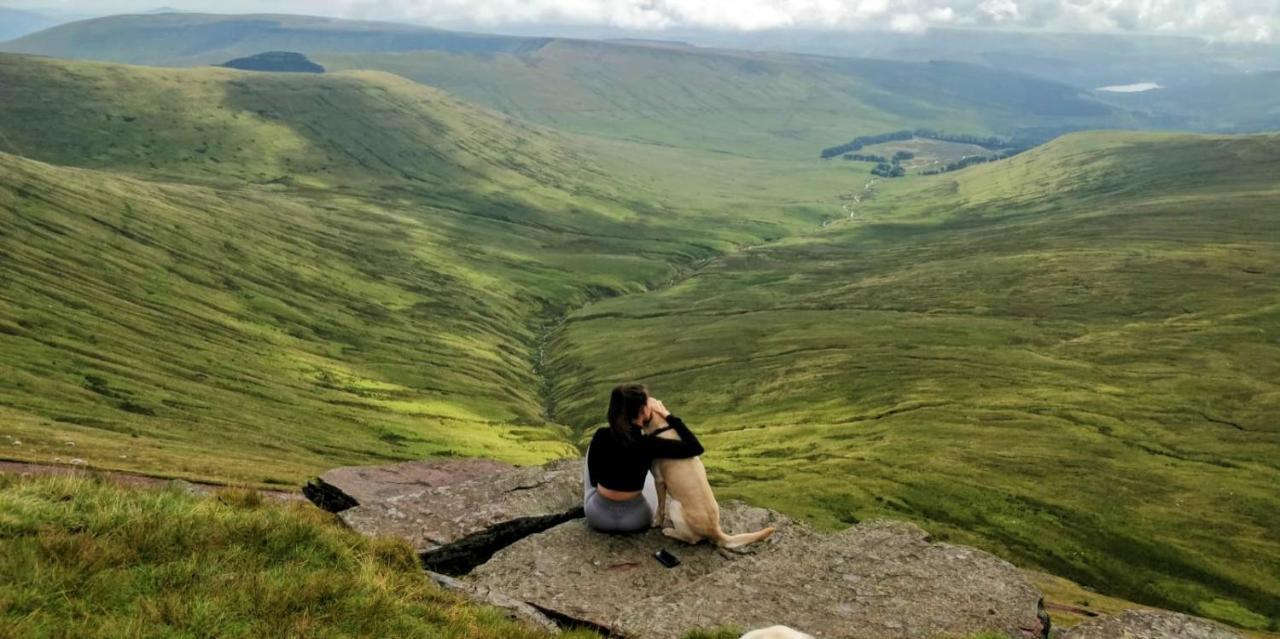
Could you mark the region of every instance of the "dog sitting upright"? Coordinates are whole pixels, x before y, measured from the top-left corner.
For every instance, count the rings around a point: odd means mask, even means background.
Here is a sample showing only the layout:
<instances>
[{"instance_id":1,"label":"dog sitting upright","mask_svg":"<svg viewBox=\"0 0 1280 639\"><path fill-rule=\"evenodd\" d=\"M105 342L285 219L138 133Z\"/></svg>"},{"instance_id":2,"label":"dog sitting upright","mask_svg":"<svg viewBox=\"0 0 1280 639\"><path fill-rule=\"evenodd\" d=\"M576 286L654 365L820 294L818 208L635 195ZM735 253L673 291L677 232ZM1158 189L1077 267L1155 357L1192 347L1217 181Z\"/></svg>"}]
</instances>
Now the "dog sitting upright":
<instances>
[{"instance_id":1,"label":"dog sitting upright","mask_svg":"<svg viewBox=\"0 0 1280 639\"><path fill-rule=\"evenodd\" d=\"M672 526L662 528L663 534L694 545L704 538L725 549L733 549L766 539L776 530L771 526L755 532L729 535L721 529L718 504L710 487L704 466L699 457L681 459L661 458L655 459L652 467L658 499L658 505L653 526L661 526L669 514ZM664 419L655 413L643 430L645 435L679 440L679 435L668 427Z\"/></svg>"}]
</instances>

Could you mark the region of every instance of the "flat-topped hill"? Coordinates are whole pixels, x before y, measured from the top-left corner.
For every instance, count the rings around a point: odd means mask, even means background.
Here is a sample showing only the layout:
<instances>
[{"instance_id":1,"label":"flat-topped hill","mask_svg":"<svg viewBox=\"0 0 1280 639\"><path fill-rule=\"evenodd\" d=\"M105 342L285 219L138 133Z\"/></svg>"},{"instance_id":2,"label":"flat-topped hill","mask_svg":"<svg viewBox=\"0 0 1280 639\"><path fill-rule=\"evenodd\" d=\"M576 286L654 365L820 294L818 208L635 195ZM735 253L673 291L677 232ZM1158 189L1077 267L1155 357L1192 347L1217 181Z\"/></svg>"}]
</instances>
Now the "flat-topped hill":
<instances>
[{"instance_id":1,"label":"flat-topped hill","mask_svg":"<svg viewBox=\"0 0 1280 639\"><path fill-rule=\"evenodd\" d=\"M440 49L489 53L519 51L537 47L546 42L546 38L529 38L457 32L401 23L362 21L306 16L263 14L227 15L182 12L151 14L107 16L60 25L7 42L3 47L6 51L73 58L175 66L213 64L223 60L272 50L370 52Z\"/></svg>"}]
</instances>

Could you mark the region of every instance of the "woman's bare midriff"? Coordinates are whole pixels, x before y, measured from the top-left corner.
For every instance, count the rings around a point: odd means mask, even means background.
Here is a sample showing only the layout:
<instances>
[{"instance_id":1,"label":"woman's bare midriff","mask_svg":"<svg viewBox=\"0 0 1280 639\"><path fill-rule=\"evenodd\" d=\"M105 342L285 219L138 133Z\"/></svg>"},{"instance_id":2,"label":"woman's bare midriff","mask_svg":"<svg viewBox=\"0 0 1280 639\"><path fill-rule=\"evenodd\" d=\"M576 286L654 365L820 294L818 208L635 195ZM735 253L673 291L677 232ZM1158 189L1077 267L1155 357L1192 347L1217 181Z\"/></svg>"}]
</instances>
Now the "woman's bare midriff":
<instances>
[{"instance_id":1,"label":"woman's bare midriff","mask_svg":"<svg viewBox=\"0 0 1280 639\"><path fill-rule=\"evenodd\" d=\"M641 491L619 491L610 489L598 483L596 487L598 494L608 499L616 501L624 501L632 499L641 494Z\"/></svg>"}]
</instances>

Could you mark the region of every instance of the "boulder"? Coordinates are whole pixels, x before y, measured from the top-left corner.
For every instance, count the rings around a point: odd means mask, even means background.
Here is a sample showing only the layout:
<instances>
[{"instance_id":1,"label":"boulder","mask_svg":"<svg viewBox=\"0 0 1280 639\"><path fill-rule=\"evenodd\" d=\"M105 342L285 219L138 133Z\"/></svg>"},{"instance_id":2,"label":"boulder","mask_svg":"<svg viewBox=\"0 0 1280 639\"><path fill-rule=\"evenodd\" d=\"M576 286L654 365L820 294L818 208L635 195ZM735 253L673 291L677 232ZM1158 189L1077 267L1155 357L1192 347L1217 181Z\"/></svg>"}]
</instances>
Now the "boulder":
<instances>
[{"instance_id":1,"label":"boulder","mask_svg":"<svg viewBox=\"0 0 1280 639\"><path fill-rule=\"evenodd\" d=\"M336 495L344 495L353 505L339 511L339 517L354 530L372 536L395 536L408 540L419 554L426 568L449 575L463 574L507 544L582 515L581 460L561 460L544 466L518 467L485 460L452 460L403 464L382 468L348 468L331 471L312 483L313 490L307 495L322 506L341 500Z\"/></svg>"},{"instance_id":2,"label":"boulder","mask_svg":"<svg viewBox=\"0 0 1280 639\"><path fill-rule=\"evenodd\" d=\"M1174 612L1159 610L1126 610L1118 614L1090 619L1068 629L1061 635L1063 639L1242 639L1242 635L1233 629L1208 620Z\"/></svg>"},{"instance_id":3,"label":"boulder","mask_svg":"<svg viewBox=\"0 0 1280 639\"><path fill-rule=\"evenodd\" d=\"M925 532L910 523L883 521L864 523L833 535L822 534L773 512L730 501L723 507L722 524L731 534L774 524L779 531L765 542L748 547L749 555L719 552L707 543L691 546L667 538L655 530L633 535L605 535L590 530L583 521L572 521L513 543L476 568L465 580L488 589L502 591L557 618L596 627L606 633L632 639L676 639L691 629L729 625L746 628L785 624L818 637L896 638L967 635L991 629L1016 637L1044 637L1049 629L1039 593L1007 562L973 548L930 542ZM651 557L658 548L666 548L682 558L681 565L668 570Z\"/></svg>"}]
</instances>

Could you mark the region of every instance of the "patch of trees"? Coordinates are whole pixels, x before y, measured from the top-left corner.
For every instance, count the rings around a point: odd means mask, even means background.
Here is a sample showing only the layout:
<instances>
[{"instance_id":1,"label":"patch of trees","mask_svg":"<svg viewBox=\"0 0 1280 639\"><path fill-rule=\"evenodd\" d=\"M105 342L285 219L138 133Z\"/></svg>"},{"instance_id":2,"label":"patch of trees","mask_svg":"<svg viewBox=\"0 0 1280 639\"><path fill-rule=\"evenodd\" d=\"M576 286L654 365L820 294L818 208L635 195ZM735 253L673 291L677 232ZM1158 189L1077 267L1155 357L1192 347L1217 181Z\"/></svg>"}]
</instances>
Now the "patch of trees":
<instances>
[{"instance_id":1,"label":"patch of trees","mask_svg":"<svg viewBox=\"0 0 1280 639\"><path fill-rule=\"evenodd\" d=\"M219 66L236 69L253 71L280 72L325 73L324 67L311 61L303 54L294 52L276 51L271 51L229 61Z\"/></svg>"},{"instance_id":2,"label":"patch of trees","mask_svg":"<svg viewBox=\"0 0 1280 639\"><path fill-rule=\"evenodd\" d=\"M1015 155L1025 149L1006 149L989 156L983 155L966 157L954 162L949 163L943 167L922 171L920 175L933 175L962 169L972 165L994 161Z\"/></svg>"},{"instance_id":3,"label":"patch of trees","mask_svg":"<svg viewBox=\"0 0 1280 639\"><path fill-rule=\"evenodd\" d=\"M822 150L821 157L825 159L861 150L863 147L891 141L910 140L914 136L914 132L910 130L904 130L883 134L857 137L849 142Z\"/></svg>"},{"instance_id":4,"label":"patch of trees","mask_svg":"<svg viewBox=\"0 0 1280 639\"><path fill-rule=\"evenodd\" d=\"M896 162L892 163L886 163L882 162L871 170L871 174L881 177L890 178L901 177L905 175L906 171L901 165Z\"/></svg>"},{"instance_id":5,"label":"patch of trees","mask_svg":"<svg viewBox=\"0 0 1280 639\"><path fill-rule=\"evenodd\" d=\"M1014 143L1010 139L993 136L978 136L966 134L951 134L940 131L927 129L916 129L916 136L918 137L940 141L974 145L991 150L998 150L1012 147Z\"/></svg>"},{"instance_id":6,"label":"patch of trees","mask_svg":"<svg viewBox=\"0 0 1280 639\"><path fill-rule=\"evenodd\" d=\"M914 152L898 151L893 156L888 158L884 156L871 154L845 154L841 157L847 160L875 162L876 166L871 171L872 175L888 178L905 176L906 172L905 168L901 166L901 162L915 158Z\"/></svg>"},{"instance_id":7,"label":"patch of trees","mask_svg":"<svg viewBox=\"0 0 1280 639\"><path fill-rule=\"evenodd\" d=\"M875 135L857 137L846 143L821 150L821 157L824 159L856 152L867 146L893 141L902 141L919 138L979 146L991 150L998 150L1020 147L1012 140L996 136L981 136L966 134L953 134L931 129L919 128L912 130L904 130Z\"/></svg>"}]
</instances>

